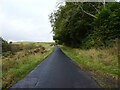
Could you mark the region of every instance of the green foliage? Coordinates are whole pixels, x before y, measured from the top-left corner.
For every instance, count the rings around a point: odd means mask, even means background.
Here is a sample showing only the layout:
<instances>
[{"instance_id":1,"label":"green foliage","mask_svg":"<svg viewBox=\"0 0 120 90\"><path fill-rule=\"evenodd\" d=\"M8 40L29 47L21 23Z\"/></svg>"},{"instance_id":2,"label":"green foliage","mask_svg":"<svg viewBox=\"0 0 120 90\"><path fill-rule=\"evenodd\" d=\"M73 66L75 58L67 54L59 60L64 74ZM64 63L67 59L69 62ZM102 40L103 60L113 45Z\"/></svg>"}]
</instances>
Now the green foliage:
<instances>
[{"instance_id":1,"label":"green foliage","mask_svg":"<svg viewBox=\"0 0 120 90\"><path fill-rule=\"evenodd\" d=\"M93 46L97 47L102 46L111 46L118 40L116 39L120 37L120 30L119 28L120 24L119 20L120 22L120 14L119 16L120 8L120 3L108 3L106 6L106 8L102 8L99 14L98 13L96 14L97 18L95 19L94 20L93 24L94 28L92 32L87 36L89 37L86 37L86 41L84 41L84 46L90 47Z\"/></svg>"},{"instance_id":2,"label":"green foliage","mask_svg":"<svg viewBox=\"0 0 120 90\"><path fill-rule=\"evenodd\" d=\"M62 6L60 6L58 10L56 12L52 13L51 14L49 18L50 18L51 25L53 28L54 35L53 38L58 44L64 44L68 46L77 47L82 47L89 48L93 46L97 47L104 46L111 46L114 42L116 38L120 37L120 28L119 30L120 22L120 3L116 2L110 3L106 3L106 4L105 8L102 3L89 3L91 2L83 3L72 3L66 2L66 5Z\"/></svg>"},{"instance_id":3,"label":"green foliage","mask_svg":"<svg viewBox=\"0 0 120 90\"><path fill-rule=\"evenodd\" d=\"M69 45L74 47L74 46L78 47L81 42L81 41L87 34L91 28L89 27L92 26L88 23L92 23L91 22L93 18L86 18L89 16L84 13L83 14L81 9L80 8L82 7L78 7L82 5L84 8L84 4L78 3L66 3L66 5L64 6L59 7L59 10L53 14L53 12L50 17L52 24L54 34L55 32L54 40L56 40L56 42L60 44L62 43L66 45ZM90 9L86 7L87 11L88 10ZM93 11L90 11L94 13L94 9ZM90 3L85 3L88 4Z\"/></svg>"},{"instance_id":4,"label":"green foliage","mask_svg":"<svg viewBox=\"0 0 120 90\"><path fill-rule=\"evenodd\" d=\"M106 8L102 8L102 9L99 14L96 14L97 17L94 21L94 31L92 32L92 36L90 36L95 38L93 39L95 43L100 44L99 47L100 45L107 46L112 45L114 42L116 38L120 37L120 31L119 26L120 28L120 21L119 23L120 19L120 12L119 14L120 10L120 4L118 3L108 3L106 6Z\"/></svg>"},{"instance_id":5,"label":"green foliage","mask_svg":"<svg viewBox=\"0 0 120 90\"><path fill-rule=\"evenodd\" d=\"M2 46L2 52L10 51L10 47L7 41L5 41L1 36L0 39ZM1 47L1 46L0 45L0 47Z\"/></svg>"}]
</instances>

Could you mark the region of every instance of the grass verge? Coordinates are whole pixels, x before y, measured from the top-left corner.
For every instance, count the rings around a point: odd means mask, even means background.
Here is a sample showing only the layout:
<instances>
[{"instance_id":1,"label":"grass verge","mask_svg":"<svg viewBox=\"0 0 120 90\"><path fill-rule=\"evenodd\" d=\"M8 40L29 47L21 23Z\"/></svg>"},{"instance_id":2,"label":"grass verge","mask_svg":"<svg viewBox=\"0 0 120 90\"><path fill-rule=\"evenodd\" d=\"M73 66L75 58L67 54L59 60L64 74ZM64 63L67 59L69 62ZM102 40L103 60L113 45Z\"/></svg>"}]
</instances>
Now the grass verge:
<instances>
[{"instance_id":1,"label":"grass verge","mask_svg":"<svg viewBox=\"0 0 120 90\"><path fill-rule=\"evenodd\" d=\"M99 50L101 49L96 49L92 48L94 49L85 50L77 49L64 46L60 46L63 52L75 62L76 62L79 67L84 71L88 72L95 81L96 79L96 81L101 87L106 88L118 88L118 75L120 75L120 69L118 67L118 60L117 53L116 49L112 49L114 48Z\"/></svg>"},{"instance_id":2,"label":"grass verge","mask_svg":"<svg viewBox=\"0 0 120 90\"><path fill-rule=\"evenodd\" d=\"M37 53L29 55L30 56L25 56L24 53L24 51L18 52L12 57L3 57L2 60L2 68L3 66L2 71L2 77L3 75L2 80L2 89L7 89L17 82L19 80L26 76L26 74L27 74L32 70L40 63L52 53L53 49L53 47L49 47L44 54ZM47 47L50 45L46 46Z\"/></svg>"}]
</instances>

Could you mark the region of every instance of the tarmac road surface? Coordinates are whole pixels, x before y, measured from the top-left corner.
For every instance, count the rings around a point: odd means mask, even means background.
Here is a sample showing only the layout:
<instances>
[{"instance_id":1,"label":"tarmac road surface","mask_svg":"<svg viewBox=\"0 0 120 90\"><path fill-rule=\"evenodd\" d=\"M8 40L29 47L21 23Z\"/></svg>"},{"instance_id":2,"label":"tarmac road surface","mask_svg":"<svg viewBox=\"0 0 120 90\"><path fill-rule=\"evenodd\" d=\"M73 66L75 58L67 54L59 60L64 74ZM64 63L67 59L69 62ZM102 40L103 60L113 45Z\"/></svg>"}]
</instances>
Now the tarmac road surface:
<instances>
[{"instance_id":1,"label":"tarmac road surface","mask_svg":"<svg viewBox=\"0 0 120 90\"><path fill-rule=\"evenodd\" d=\"M86 73L80 70L80 68L69 58L64 54L58 46L55 46L53 53L47 58L42 62L32 71L21 80L16 83L16 84L11 87L12 88L100 88L100 86Z\"/></svg>"}]
</instances>

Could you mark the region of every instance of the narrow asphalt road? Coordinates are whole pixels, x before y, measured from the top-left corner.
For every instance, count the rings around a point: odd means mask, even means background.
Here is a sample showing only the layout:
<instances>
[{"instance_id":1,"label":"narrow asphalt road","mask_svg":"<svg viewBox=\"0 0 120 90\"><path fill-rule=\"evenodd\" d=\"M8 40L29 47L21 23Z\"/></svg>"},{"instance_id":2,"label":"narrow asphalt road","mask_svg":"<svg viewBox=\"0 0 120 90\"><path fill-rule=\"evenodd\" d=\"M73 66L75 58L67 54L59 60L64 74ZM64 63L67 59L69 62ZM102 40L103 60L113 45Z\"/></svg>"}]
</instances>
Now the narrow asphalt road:
<instances>
[{"instance_id":1,"label":"narrow asphalt road","mask_svg":"<svg viewBox=\"0 0 120 90\"><path fill-rule=\"evenodd\" d=\"M12 88L100 88L94 80L87 74L79 69L70 59L71 58L69 58L62 52L60 48L56 46L52 54L42 62L32 71L21 80L16 83L16 84L11 87Z\"/></svg>"}]
</instances>

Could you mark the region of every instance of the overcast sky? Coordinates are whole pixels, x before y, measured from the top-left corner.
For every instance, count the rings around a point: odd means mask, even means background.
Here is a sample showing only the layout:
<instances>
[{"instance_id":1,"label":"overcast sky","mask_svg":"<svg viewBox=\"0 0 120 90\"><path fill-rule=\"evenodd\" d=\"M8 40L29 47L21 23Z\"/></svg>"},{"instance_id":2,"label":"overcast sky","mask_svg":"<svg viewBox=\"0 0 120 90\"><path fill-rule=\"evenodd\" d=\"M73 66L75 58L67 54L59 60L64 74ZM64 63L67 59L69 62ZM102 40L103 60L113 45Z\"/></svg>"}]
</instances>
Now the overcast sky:
<instances>
[{"instance_id":1,"label":"overcast sky","mask_svg":"<svg viewBox=\"0 0 120 90\"><path fill-rule=\"evenodd\" d=\"M3 38L6 40L11 41L42 41L46 42L51 41L49 42L53 41L53 34L51 33L52 29L50 24L48 15L56 9L57 1L58 0L0 0L0 28L2 31L1 33Z\"/></svg>"},{"instance_id":2,"label":"overcast sky","mask_svg":"<svg viewBox=\"0 0 120 90\"><path fill-rule=\"evenodd\" d=\"M0 35L1 37L1 34L3 38L8 41L36 41L49 42L53 41L53 34L51 33L52 29L50 24L48 15L56 9L56 6L59 0L0 0L0 32L1 30ZM120 0L116 0L119 1L120 1Z\"/></svg>"}]
</instances>

